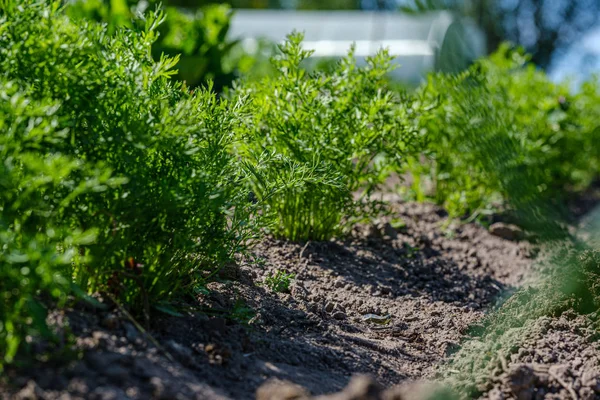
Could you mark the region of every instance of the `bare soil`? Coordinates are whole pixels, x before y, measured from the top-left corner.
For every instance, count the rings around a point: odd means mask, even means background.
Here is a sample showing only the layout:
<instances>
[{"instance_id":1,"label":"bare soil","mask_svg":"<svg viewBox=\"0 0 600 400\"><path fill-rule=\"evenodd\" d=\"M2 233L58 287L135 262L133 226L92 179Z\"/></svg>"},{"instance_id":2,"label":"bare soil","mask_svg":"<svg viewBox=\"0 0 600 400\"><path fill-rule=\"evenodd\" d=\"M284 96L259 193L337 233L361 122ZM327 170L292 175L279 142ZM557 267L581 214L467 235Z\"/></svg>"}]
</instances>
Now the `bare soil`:
<instances>
[{"instance_id":1,"label":"bare soil","mask_svg":"<svg viewBox=\"0 0 600 400\"><path fill-rule=\"evenodd\" d=\"M103 311L81 304L51 314L57 328L73 331L79 356L67 363L43 363L27 370L8 370L0 387L0 399L253 399L277 399L298 399L344 391L330 399L407 399L418 395L411 382L433 378L437 367L467 338L470 330L491 309L534 276L535 249L530 243L502 239L478 224L452 225L441 208L428 204L394 202L392 215L370 226L359 226L348 240L316 243L293 243L268 238L256 247L253 255L222 271L219 281L210 283L198 299L201 311L192 310L179 317L154 313L149 332L155 344L116 306ZM542 321L523 342L522 347L493 378L483 399L568 399L574 394L585 399L600 398L600 357L588 318L567 315ZM296 274L288 293L275 293L264 284L265 277L280 270ZM402 219L406 225L394 229L389 221ZM347 388L350 378L360 373L373 378L356 378ZM396 388L385 391L382 386Z\"/></svg>"},{"instance_id":2,"label":"bare soil","mask_svg":"<svg viewBox=\"0 0 600 400\"><path fill-rule=\"evenodd\" d=\"M589 317L567 312L557 318L539 318L521 341L521 347L504 362L499 374L491 379L492 388L481 398L491 400L514 399L577 399L590 400L600 398L600 346L597 342L597 331Z\"/></svg>"}]
</instances>

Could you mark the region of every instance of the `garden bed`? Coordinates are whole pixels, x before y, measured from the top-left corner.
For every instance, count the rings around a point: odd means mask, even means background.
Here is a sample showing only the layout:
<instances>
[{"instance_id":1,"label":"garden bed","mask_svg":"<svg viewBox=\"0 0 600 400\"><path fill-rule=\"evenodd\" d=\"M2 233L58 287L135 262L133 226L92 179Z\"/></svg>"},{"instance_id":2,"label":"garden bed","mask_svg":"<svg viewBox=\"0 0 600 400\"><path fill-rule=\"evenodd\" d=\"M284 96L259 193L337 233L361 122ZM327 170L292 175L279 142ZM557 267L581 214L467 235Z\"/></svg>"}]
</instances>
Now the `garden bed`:
<instances>
[{"instance_id":1,"label":"garden bed","mask_svg":"<svg viewBox=\"0 0 600 400\"><path fill-rule=\"evenodd\" d=\"M161 349L156 348L117 307L102 311L90 309L84 305L52 314L58 326L67 326L74 332L81 358L67 366L41 365L29 372L7 371L13 388L23 398L33 391L41 398L61 398L66 392L74 397L87 398L253 398L258 387L269 379L286 380L301 385L314 395L340 391L354 374L367 374L386 386L432 377L436 369L459 345L474 324L504 296L533 276L532 246L525 242L509 241L490 234L484 227L474 224L444 226L448 221L443 210L433 205L399 202L393 205L394 216L402 218L406 226L394 229L383 220L375 226L362 226L346 241L297 244L271 239L262 241L254 251L254 256L225 271L222 279L207 286L208 293L198 298L215 316L192 312L183 317L157 316L151 321L150 333L160 344ZM295 274L289 293L274 293L261 282L278 269Z\"/></svg>"},{"instance_id":2,"label":"garden bed","mask_svg":"<svg viewBox=\"0 0 600 400\"><path fill-rule=\"evenodd\" d=\"M152 57L179 24L156 8L122 23L103 24L51 0L6 0L0 15L0 188L0 397L63 399L175 398L292 399L338 392L337 399L427 398L411 382L432 381L448 385L464 398L594 398L599 392L596 347L600 301L600 253L592 249L598 225L594 218L578 236L575 222L595 200L593 183L600 173L599 92L596 81L587 82L576 94L565 84L553 84L522 52L505 45L459 74L436 73L413 92L398 91L388 84L392 58L385 49L358 67L352 51L331 69L308 72L302 34L292 33L272 60L273 74L257 79L243 78L231 89L217 94L211 84L192 89L175 78L178 56ZM411 176L402 190L383 187L395 176ZM575 196L571 220L562 212ZM187 27L208 21L178 18Z\"/></svg>"}]
</instances>

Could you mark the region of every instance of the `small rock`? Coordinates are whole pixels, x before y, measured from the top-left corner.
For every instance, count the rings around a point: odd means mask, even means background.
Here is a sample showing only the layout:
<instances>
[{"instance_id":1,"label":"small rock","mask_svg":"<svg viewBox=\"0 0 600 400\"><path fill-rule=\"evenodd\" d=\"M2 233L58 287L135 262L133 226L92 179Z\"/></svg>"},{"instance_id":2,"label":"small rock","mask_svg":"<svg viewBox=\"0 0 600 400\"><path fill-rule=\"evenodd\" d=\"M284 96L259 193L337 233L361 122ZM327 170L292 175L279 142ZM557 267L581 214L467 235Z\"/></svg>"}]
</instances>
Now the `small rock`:
<instances>
[{"instance_id":1,"label":"small rock","mask_svg":"<svg viewBox=\"0 0 600 400\"><path fill-rule=\"evenodd\" d=\"M231 352L229 348L225 346L226 347L220 347L215 344L211 343L205 346L205 351L208 356L209 363L215 365L222 365L226 364L231 356Z\"/></svg>"},{"instance_id":2,"label":"small rock","mask_svg":"<svg viewBox=\"0 0 600 400\"><path fill-rule=\"evenodd\" d=\"M489 228L489 232L493 235L504 239L513 241L523 239L524 235L523 231L519 227L515 225L498 222L493 224Z\"/></svg>"},{"instance_id":3,"label":"small rock","mask_svg":"<svg viewBox=\"0 0 600 400\"><path fill-rule=\"evenodd\" d=\"M44 391L38 386L36 382L32 381L28 381L27 385L16 394L15 399L20 400L35 400L40 399L44 397Z\"/></svg>"},{"instance_id":4,"label":"small rock","mask_svg":"<svg viewBox=\"0 0 600 400\"><path fill-rule=\"evenodd\" d=\"M339 320L344 320L346 318L346 314L343 312L342 311L338 311L333 314L333 318Z\"/></svg>"},{"instance_id":5,"label":"small rock","mask_svg":"<svg viewBox=\"0 0 600 400\"><path fill-rule=\"evenodd\" d=\"M336 305L332 302L327 302L325 306L324 307L324 311L328 313L332 312L335 306Z\"/></svg>"},{"instance_id":6,"label":"small rock","mask_svg":"<svg viewBox=\"0 0 600 400\"><path fill-rule=\"evenodd\" d=\"M336 288L340 288L344 286L345 284L343 279L337 279L334 283L334 287Z\"/></svg>"}]
</instances>

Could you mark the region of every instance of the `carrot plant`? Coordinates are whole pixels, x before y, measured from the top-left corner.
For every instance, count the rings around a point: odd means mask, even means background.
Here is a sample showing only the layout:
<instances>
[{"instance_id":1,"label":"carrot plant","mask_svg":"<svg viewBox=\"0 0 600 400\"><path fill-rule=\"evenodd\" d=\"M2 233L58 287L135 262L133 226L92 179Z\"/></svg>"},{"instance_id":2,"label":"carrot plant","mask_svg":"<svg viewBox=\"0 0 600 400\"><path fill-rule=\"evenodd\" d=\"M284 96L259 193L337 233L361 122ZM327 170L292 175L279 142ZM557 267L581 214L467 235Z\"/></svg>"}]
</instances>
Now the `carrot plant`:
<instances>
[{"instance_id":1,"label":"carrot plant","mask_svg":"<svg viewBox=\"0 0 600 400\"><path fill-rule=\"evenodd\" d=\"M252 187L261 203L265 215L271 217L273 234L296 240L314 239L325 240L344 231L350 224L358 219L372 217L377 211L372 195L395 165L402 163L405 155L414 153L421 143L419 135L406 120L415 112L410 101L386 87L386 74L390 71L392 59L385 50L367 59L364 67L357 66L352 51L328 72L307 72L303 64L310 52L302 49L302 35L294 32L280 48L281 54L271 61L278 73L255 82L242 81L234 91L235 95L249 97L253 113L252 119L239 130L245 144L237 147L237 151L244 160L251 177Z\"/></svg>"},{"instance_id":2,"label":"carrot plant","mask_svg":"<svg viewBox=\"0 0 600 400\"><path fill-rule=\"evenodd\" d=\"M86 194L106 190L114 190L124 183L124 179L113 177L110 169L101 163L89 164L64 154L46 152L46 147L68 139L68 131L60 126L63 122L58 117L59 102L48 99L33 100L27 87L22 89L14 82L1 81L0 87L0 220L0 372L4 363L11 362L24 344L24 338L28 336L51 338L51 333L45 324L46 312L39 300L40 291L59 303L63 303L70 289L71 281L67 273L77 247L88 245L94 241L98 232L96 227L73 227L71 215L65 211Z\"/></svg>"},{"instance_id":3,"label":"carrot plant","mask_svg":"<svg viewBox=\"0 0 600 400\"><path fill-rule=\"evenodd\" d=\"M162 57L155 63L150 51L163 15L159 12L148 12L137 28L120 28L110 35L106 26L94 22L74 21L65 16L60 1L2 0L0 10L0 150L0 293L0 364L11 361L18 350L25 347L24 337L34 331L49 333L39 298L49 295L63 301L73 285L86 292L103 291L147 317L152 305L192 291L194 285L226 263L240 250L253 230L249 217L248 192L241 183L243 176L237 159L230 154L235 130L245 115L243 102L221 100L209 89L192 92L170 79L177 58Z\"/></svg>"},{"instance_id":4,"label":"carrot plant","mask_svg":"<svg viewBox=\"0 0 600 400\"><path fill-rule=\"evenodd\" d=\"M230 86L237 72L238 64L241 60L236 60L232 52L238 44L238 40L229 40L228 35L232 13L228 4L211 4L199 8L195 13L183 12L175 7L166 7L165 21L158 27L158 36L151 46L154 59L159 61L162 54L179 58L177 71L173 71L173 79L185 81L187 86L192 88L206 84L209 79L214 82L214 89L218 92L225 86ZM74 19L84 19L106 23L110 32L122 27L132 27L140 22L134 18L136 13L141 12L160 2L152 1L110 0L78 0L69 2L65 12Z\"/></svg>"},{"instance_id":5,"label":"carrot plant","mask_svg":"<svg viewBox=\"0 0 600 400\"><path fill-rule=\"evenodd\" d=\"M419 120L419 124L427 133L430 140L426 152L427 158L422 162L408 164L408 171L416 177L415 181L432 180L435 188L434 199L445 206L452 216L459 217L497 211L502 208L515 188L509 190L503 182L510 168L512 174L521 168L536 178L536 191L558 204L566 192L584 189L599 174L600 149L595 143L600 143L600 132L597 121L598 107L593 106L593 97L597 98L597 85L590 85L581 93L572 94L566 84L555 84L541 71L529 64L524 54L504 46L495 54L478 62L461 74L433 74L416 95L424 103L439 105ZM423 197L416 186L414 193ZM530 190L532 186L521 182Z\"/></svg>"}]
</instances>

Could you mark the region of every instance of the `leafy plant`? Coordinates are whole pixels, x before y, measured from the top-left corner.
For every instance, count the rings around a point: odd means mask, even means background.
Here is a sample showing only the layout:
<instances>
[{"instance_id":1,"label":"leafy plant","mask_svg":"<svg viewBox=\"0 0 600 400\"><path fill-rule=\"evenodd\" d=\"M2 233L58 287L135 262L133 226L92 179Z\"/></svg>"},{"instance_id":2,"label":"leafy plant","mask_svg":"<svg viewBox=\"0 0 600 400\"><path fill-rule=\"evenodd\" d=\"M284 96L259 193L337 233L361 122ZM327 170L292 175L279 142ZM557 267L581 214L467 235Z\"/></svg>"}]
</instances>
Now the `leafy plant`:
<instances>
[{"instance_id":1,"label":"leafy plant","mask_svg":"<svg viewBox=\"0 0 600 400\"><path fill-rule=\"evenodd\" d=\"M225 4L204 5L193 13L181 11L174 7L167 7L164 20L157 30L158 35L152 45L152 55L156 61L160 61L162 56L179 57L178 68L172 75L174 79L185 81L187 86L193 88L207 85L209 81L213 81L213 89L217 92L230 85L237 75L238 63L244 61L238 51L235 56L233 50L238 46L238 40L229 40L227 36L230 25L232 12L229 6ZM72 18L79 19L83 18L108 24L109 32L113 32L120 27L132 28L141 22L135 18L137 13L144 12L149 2L118 0L77 0L70 3L67 12Z\"/></svg>"},{"instance_id":2,"label":"leafy plant","mask_svg":"<svg viewBox=\"0 0 600 400\"><path fill-rule=\"evenodd\" d=\"M60 305L64 303L71 284L68 275L59 273L68 270L79 246L91 245L96 239L98 231L93 227L86 229L73 225L74 219L67 210L88 194L118 187L124 183L124 179L113 177L110 169L101 163L89 164L70 156L56 152L46 152L44 148L68 139L68 130L61 127L62 120L57 116L60 105L57 101L48 99L36 100L31 97L30 88L21 88L15 83L1 80L0 88L0 207L0 372L5 363L12 362L18 351L28 344L23 340L28 336L41 337L48 340L53 340L53 334L46 324L46 309L39 300L40 292ZM79 257L82 262L88 261L83 257Z\"/></svg>"},{"instance_id":3,"label":"leafy plant","mask_svg":"<svg viewBox=\"0 0 600 400\"><path fill-rule=\"evenodd\" d=\"M256 315L255 311L251 308L240 298L238 298L235 303L232 309L230 314L230 318L239 323L246 325L253 319Z\"/></svg>"},{"instance_id":4,"label":"leafy plant","mask_svg":"<svg viewBox=\"0 0 600 400\"><path fill-rule=\"evenodd\" d=\"M520 203L540 192L546 200L559 204L565 192L584 189L599 173L600 150L594 144L600 140L596 119L597 108L582 105L597 91L591 88L580 94L571 94L567 86L552 83L543 72L536 69L522 53L505 46L488 59L481 60L463 73L455 75L447 74L432 75L417 95L423 103L439 105L418 121L419 125L428 132L429 140L426 162L408 163L407 171L417 177L416 182L431 179L435 187L434 199L445 206L451 216L462 217L468 213L477 215L497 211L518 197Z\"/></svg>"},{"instance_id":5,"label":"leafy plant","mask_svg":"<svg viewBox=\"0 0 600 400\"><path fill-rule=\"evenodd\" d=\"M289 289L291 282L295 277L295 274L287 273L279 269L275 274L269 274L265 279L265 283L267 287L276 292L281 293L289 292Z\"/></svg>"},{"instance_id":6,"label":"leafy plant","mask_svg":"<svg viewBox=\"0 0 600 400\"><path fill-rule=\"evenodd\" d=\"M406 120L417 112L408 97L386 89L386 74L391 68L391 58L385 50L368 59L365 67L357 67L352 51L329 72L307 72L302 64L311 53L302 49L302 34L294 33L280 46L281 54L272 61L278 72L257 82L242 81L233 94L249 98L253 109L252 120L240 129L240 139L245 143L237 147L238 153L244 160L253 184L252 188L260 201L264 215L272 219L272 231L277 236L298 240L326 240L345 231L356 220L369 218L381 211L371 196L397 164L401 165L406 155L415 153L421 146L420 134Z\"/></svg>"},{"instance_id":7,"label":"leafy plant","mask_svg":"<svg viewBox=\"0 0 600 400\"><path fill-rule=\"evenodd\" d=\"M36 333L49 335L39 297L50 296L63 302L73 284L86 293L101 290L147 314L151 306L192 291L196 282L215 272L245 246L254 229L239 163L229 150L235 139L233 131L246 114L243 102L219 100L210 89L192 92L170 79L177 58L162 57L155 63L150 51L164 14L152 11L143 18L143 29L117 29L112 36L105 25L68 19L58 1L4 1L0 11L0 144L1 161L0 168L0 234L1 246L0 358L9 363L19 349L24 349L24 336Z\"/></svg>"},{"instance_id":8,"label":"leafy plant","mask_svg":"<svg viewBox=\"0 0 600 400\"><path fill-rule=\"evenodd\" d=\"M195 87L206 84L210 79L214 84L213 89L217 92L221 92L222 88L231 85L236 76L238 66L232 56L232 51L238 44L239 40L235 39L231 40L227 37L230 26L232 12L229 6L225 4L215 4L202 7L193 14L186 14L171 7L166 9L167 19L159 28L160 36L152 48L153 55L157 61L164 54L174 57L179 56L178 71L174 78L185 82L189 87Z\"/></svg>"}]
</instances>

